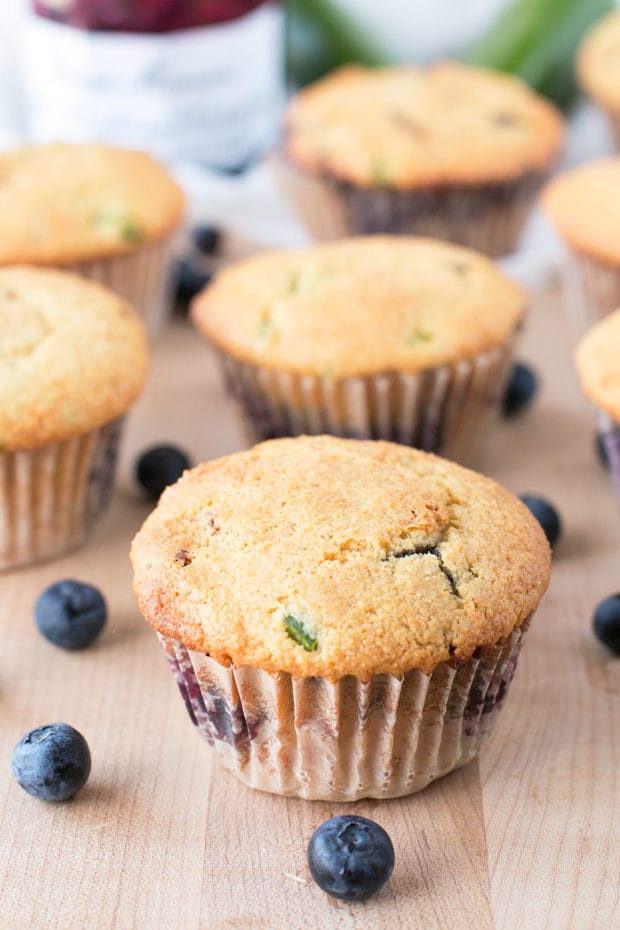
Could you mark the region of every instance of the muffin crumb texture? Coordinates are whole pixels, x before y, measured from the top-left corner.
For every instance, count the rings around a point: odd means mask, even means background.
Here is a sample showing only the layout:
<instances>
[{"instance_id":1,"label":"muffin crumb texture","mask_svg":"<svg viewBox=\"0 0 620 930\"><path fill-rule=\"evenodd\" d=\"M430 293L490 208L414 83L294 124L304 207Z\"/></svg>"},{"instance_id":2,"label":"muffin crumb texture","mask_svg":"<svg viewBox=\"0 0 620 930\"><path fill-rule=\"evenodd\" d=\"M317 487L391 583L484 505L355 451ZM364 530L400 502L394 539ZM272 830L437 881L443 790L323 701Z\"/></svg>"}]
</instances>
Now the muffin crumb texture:
<instances>
[{"instance_id":1,"label":"muffin crumb texture","mask_svg":"<svg viewBox=\"0 0 620 930\"><path fill-rule=\"evenodd\" d=\"M144 328L132 307L113 293L97 284L63 272L38 268L12 267L0 269L0 451L35 448L87 432L113 420L124 413L140 393L146 375L147 353Z\"/></svg>"},{"instance_id":2,"label":"muffin crumb texture","mask_svg":"<svg viewBox=\"0 0 620 930\"><path fill-rule=\"evenodd\" d=\"M506 343L525 312L525 299L522 291L485 257L473 251L446 243L418 237L375 236L347 239L303 249L260 254L221 272L193 303L192 314L197 327L216 346L243 361L301 374L340 377L389 371L417 371L471 357Z\"/></svg>"},{"instance_id":3,"label":"muffin crumb texture","mask_svg":"<svg viewBox=\"0 0 620 930\"><path fill-rule=\"evenodd\" d=\"M616 156L591 161L561 173L549 182L543 193L542 206L561 236L571 247L597 261L617 268L620 264L620 238L617 233L620 226L620 157Z\"/></svg>"},{"instance_id":4,"label":"muffin crumb texture","mask_svg":"<svg viewBox=\"0 0 620 930\"><path fill-rule=\"evenodd\" d=\"M335 681L351 674L365 681L380 673L399 675L416 667L429 674L439 663L467 660L478 648L498 643L531 615L549 583L550 549L536 520L515 497L490 480L437 457L390 443L352 441L323 436L276 440L193 469L166 491L131 546L136 592L143 615L156 630L226 665L253 666L272 673L283 671L299 677L320 676Z\"/></svg>"},{"instance_id":5,"label":"muffin crumb texture","mask_svg":"<svg viewBox=\"0 0 620 930\"><path fill-rule=\"evenodd\" d=\"M145 153L98 145L54 144L25 147L0 154L0 264L60 265L106 258L131 252L140 246L163 238L179 226L183 218L184 200L181 189L163 167Z\"/></svg>"},{"instance_id":6,"label":"muffin crumb texture","mask_svg":"<svg viewBox=\"0 0 620 930\"><path fill-rule=\"evenodd\" d=\"M563 136L563 120L556 109L515 77L451 62L440 63L426 69L407 67L369 69L347 65L296 95L287 112L285 150L291 161L308 172L333 176L361 187L387 187L408 190L431 185L464 184L507 180L547 170L559 151Z\"/></svg>"},{"instance_id":7,"label":"muffin crumb texture","mask_svg":"<svg viewBox=\"0 0 620 930\"><path fill-rule=\"evenodd\" d=\"M620 367L617 362L620 357L620 308L591 328L581 340L576 350L576 364L583 391L595 404L606 412L615 420L620 422Z\"/></svg>"},{"instance_id":8,"label":"muffin crumb texture","mask_svg":"<svg viewBox=\"0 0 620 930\"><path fill-rule=\"evenodd\" d=\"M587 92L601 104L613 111L620 111L620 12L613 11L596 23L582 42L577 55L577 71L580 83Z\"/></svg>"}]
</instances>

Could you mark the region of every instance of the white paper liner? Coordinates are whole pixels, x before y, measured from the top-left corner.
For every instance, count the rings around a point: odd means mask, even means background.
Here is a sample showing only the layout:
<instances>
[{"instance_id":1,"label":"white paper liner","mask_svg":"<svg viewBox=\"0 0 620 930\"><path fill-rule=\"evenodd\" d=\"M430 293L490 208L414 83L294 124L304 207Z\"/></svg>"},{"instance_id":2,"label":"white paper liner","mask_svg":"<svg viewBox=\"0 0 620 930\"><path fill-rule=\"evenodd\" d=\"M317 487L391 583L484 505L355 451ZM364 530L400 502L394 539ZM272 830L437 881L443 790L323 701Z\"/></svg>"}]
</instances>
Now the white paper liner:
<instances>
[{"instance_id":1,"label":"white paper liner","mask_svg":"<svg viewBox=\"0 0 620 930\"><path fill-rule=\"evenodd\" d=\"M608 121L609 125L614 137L615 144L617 149L620 149L620 111L611 109L603 106L599 101L595 101L604 113Z\"/></svg>"},{"instance_id":2,"label":"white paper liner","mask_svg":"<svg viewBox=\"0 0 620 930\"><path fill-rule=\"evenodd\" d=\"M589 327L620 307L620 269L597 261L568 248L567 286L574 291L569 295L571 308L576 319L576 333L586 332Z\"/></svg>"},{"instance_id":3,"label":"white paper liner","mask_svg":"<svg viewBox=\"0 0 620 930\"><path fill-rule=\"evenodd\" d=\"M477 250L491 257L501 257L515 252L522 229L546 178L546 173L528 174L521 179L490 184L462 185L406 191L385 187L363 188L331 178L303 173L281 155L273 155L270 161L271 168L281 188L314 238L321 242L353 235L364 235L380 233L426 236L454 242Z\"/></svg>"},{"instance_id":4,"label":"white paper liner","mask_svg":"<svg viewBox=\"0 0 620 930\"><path fill-rule=\"evenodd\" d=\"M156 241L142 246L127 254L63 266L65 270L73 272L104 285L124 298L135 307L151 336L155 335L165 322L166 316L172 304L172 261L176 236L170 235Z\"/></svg>"},{"instance_id":5,"label":"white paper liner","mask_svg":"<svg viewBox=\"0 0 620 930\"><path fill-rule=\"evenodd\" d=\"M599 409L597 413L598 425L598 430L603 442L609 463L610 474L617 498L618 504L620 504L620 423L617 422L604 411Z\"/></svg>"},{"instance_id":6,"label":"white paper liner","mask_svg":"<svg viewBox=\"0 0 620 930\"><path fill-rule=\"evenodd\" d=\"M322 678L295 679L287 673L270 674L250 667L226 668L207 655L186 649L180 641L158 634L193 723L217 754L220 762L248 786L269 792L313 800L352 801L365 797L384 798L409 795L474 758L490 732L512 678L530 617L502 643L481 650L479 655L453 667L443 662L429 676L416 669L398 677L382 673L365 683L350 675L333 684Z\"/></svg>"},{"instance_id":7,"label":"white paper liner","mask_svg":"<svg viewBox=\"0 0 620 930\"><path fill-rule=\"evenodd\" d=\"M416 373L391 372L374 375L333 378L282 372L242 362L216 349L216 353L229 389L240 401L247 425L253 439L262 440L281 436L324 433L351 438L396 441L462 461L469 458L497 413L510 369L515 339L514 335L505 346L495 348L470 359Z\"/></svg>"},{"instance_id":8,"label":"white paper liner","mask_svg":"<svg viewBox=\"0 0 620 930\"><path fill-rule=\"evenodd\" d=\"M119 441L123 418L119 418L93 431L59 443L48 444L37 449L0 453L0 570L12 569L58 555L82 543L107 506L112 488Z\"/></svg>"}]
</instances>

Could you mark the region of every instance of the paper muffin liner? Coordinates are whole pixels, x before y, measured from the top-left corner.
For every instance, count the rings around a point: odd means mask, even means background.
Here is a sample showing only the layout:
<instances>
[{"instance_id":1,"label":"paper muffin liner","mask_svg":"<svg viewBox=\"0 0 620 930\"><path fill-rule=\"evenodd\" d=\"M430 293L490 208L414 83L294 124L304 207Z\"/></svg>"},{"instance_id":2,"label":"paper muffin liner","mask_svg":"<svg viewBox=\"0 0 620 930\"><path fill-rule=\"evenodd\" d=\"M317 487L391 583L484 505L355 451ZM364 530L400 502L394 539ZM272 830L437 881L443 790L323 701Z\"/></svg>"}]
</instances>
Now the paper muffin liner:
<instances>
[{"instance_id":1,"label":"paper muffin liner","mask_svg":"<svg viewBox=\"0 0 620 930\"><path fill-rule=\"evenodd\" d=\"M620 306L620 268L597 261L581 253L568 248L566 263L564 270L565 286L568 291L568 305L572 312L577 332L581 333L616 309Z\"/></svg>"},{"instance_id":2,"label":"paper muffin liner","mask_svg":"<svg viewBox=\"0 0 620 930\"><path fill-rule=\"evenodd\" d=\"M0 570L12 569L56 556L81 544L106 508L111 494L123 417L90 432L58 443L51 443L36 449L0 453Z\"/></svg>"},{"instance_id":3,"label":"paper muffin liner","mask_svg":"<svg viewBox=\"0 0 620 930\"><path fill-rule=\"evenodd\" d=\"M620 423L611 418L606 412L598 410L598 430L603 442L609 463L610 474L615 491L618 503L620 504Z\"/></svg>"},{"instance_id":4,"label":"paper muffin liner","mask_svg":"<svg viewBox=\"0 0 620 930\"><path fill-rule=\"evenodd\" d=\"M381 673L366 683L350 675L335 683L316 677L296 679L283 671L274 675L251 667L225 667L207 655L192 651L174 639L158 634L193 723L215 752L221 763L248 786L269 792L315 800L352 801L365 797L384 798L409 795L474 758L490 733L513 676L530 617L498 645L482 648L470 660L452 665L442 663L429 675L414 669L399 677Z\"/></svg>"},{"instance_id":5,"label":"paper muffin liner","mask_svg":"<svg viewBox=\"0 0 620 930\"><path fill-rule=\"evenodd\" d=\"M155 335L165 322L166 315L172 304L172 293L173 279L172 275L175 235L171 235L142 246L127 254L63 266L65 270L73 272L104 285L124 298L135 307L151 336Z\"/></svg>"},{"instance_id":6,"label":"paper muffin liner","mask_svg":"<svg viewBox=\"0 0 620 930\"><path fill-rule=\"evenodd\" d=\"M610 128L613 134L617 150L620 149L620 111L618 110L611 109L602 105L599 101L595 101L600 108L604 113L607 119Z\"/></svg>"},{"instance_id":7,"label":"paper muffin liner","mask_svg":"<svg viewBox=\"0 0 620 930\"><path fill-rule=\"evenodd\" d=\"M279 185L314 238L323 241L349 236L381 233L424 236L450 241L472 248L492 257L500 257L514 252L527 217L547 176L545 172L531 173L512 181L474 185L455 185L410 191L392 189L388 187L361 188L335 178L304 174L282 156L273 156L271 165Z\"/></svg>"},{"instance_id":8,"label":"paper muffin liner","mask_svg":"<svg viewBox=\"0 0 620 930\"><path fill-rule=\"evenodd\" d=\"M216 348L216 353L228 388L240 403L251 438L256 441L285 436L321 434L325 433L348 438L389 440L409 445L462 461L469 458L498 410L510 369L515 339L514 335L506 345L481 353L473 358L415 373L391 372L372 375L335 378L284 372L242 362Z\"/></svg>"}]
</instances>

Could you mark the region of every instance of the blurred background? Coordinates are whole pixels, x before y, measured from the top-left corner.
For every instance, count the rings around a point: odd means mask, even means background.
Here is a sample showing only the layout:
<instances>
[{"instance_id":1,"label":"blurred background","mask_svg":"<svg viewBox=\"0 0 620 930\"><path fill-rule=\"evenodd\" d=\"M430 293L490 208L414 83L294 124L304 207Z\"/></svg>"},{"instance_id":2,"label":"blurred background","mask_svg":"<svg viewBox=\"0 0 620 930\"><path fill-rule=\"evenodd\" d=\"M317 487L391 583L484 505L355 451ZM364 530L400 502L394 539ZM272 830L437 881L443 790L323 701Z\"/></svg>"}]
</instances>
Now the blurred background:
<instances>
[{"instance_id":1,"label":"blurred background","mask_svg":"<svg viewBox=\"0 0 620 930\"><path fill-rule=\"evenodd\" d=\"M286 94L349 60L375 65L403 62L426 63L442 57L454 57L521 75L534 88L550 97L570 115L571 131L564 163L576 163L613 148L604 118L578 96L572 75L574 51L589 26L614 6L612 0L408 0L289 0L285 4L269 0L4 0L0 5L0 147L31 140L99 140L148 149L169 164L191 197L191 222L216 226L241 252L246 248L304 243L308 236L283 203L262 160L277 137ZM536 273L554 261L554 246L534 215L520 249L519 267Z\"/></svg>"}]
</instances>

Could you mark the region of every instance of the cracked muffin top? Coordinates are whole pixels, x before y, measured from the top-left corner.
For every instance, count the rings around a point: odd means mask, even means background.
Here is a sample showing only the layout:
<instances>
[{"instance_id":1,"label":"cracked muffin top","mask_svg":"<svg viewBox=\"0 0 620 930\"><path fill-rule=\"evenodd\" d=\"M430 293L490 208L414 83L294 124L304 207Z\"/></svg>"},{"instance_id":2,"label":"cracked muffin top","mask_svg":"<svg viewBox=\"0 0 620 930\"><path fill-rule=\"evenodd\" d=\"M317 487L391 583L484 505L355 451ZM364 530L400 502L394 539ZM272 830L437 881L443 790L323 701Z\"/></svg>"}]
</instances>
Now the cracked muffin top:
<instances>
[{"instance_id":1,"label":"cracked muffin top","mask_svg":"<svg viewBox=\"0 0 620 930\"><path fill-rule=\"evenodd\" d=\"M301 250L264 253L225 269L192 303L192 317L199 331L221 349L246 362L298 373L339 377L395 370L412 372L464 359L506 343L525 311L525 295L486 257L467 249L431 239L392 236L357 237L318 245Z\"/></svg>"},{"instance_id":2,"label":"cracked muffin top","mask_svg":"<svg viewBox=\"0 0 620 930\"><path fill-rule=\"evenodd\" d=\"M98 259L128 253L147 243L160 239L181 224L185 202L181 189L165 170L146 153L104 146L53 143L46 145L25 147L0 154L0 264L32 263L52 265Z\"/></svg>"},{"instance_id":3,"label":"cracked muffin top","mask_svg":"<svg viewBox=\"0 0 620 930\"><path fill-rule=\"evenodd\" d=\"M620 156L594 160L559 174L547 185L542 195L542 207L563 239L576 250L596 260L615 266L620 265Z\"/></svg>"},{"instance_id":4,"label":"cracked muffin top","mask_svg":"<svg viewBox=\"0 0 620 930\"><path fill-rule=\"evenodd\" d=\"M363 187L382 186L408 190L431 185L474 184L509 180L546 170L556 158L563 140L563 120L557 109L514 77L453 62L442 62L426 69L405 66L375 69L347 65L297 94L288 108L286 120L285 154L295 165L310 173L330 175Z\"/></svg>"},{"instance_id":5,"label":"cracked muffin top","mask_svg":"<svg viewBox=\"0 0 620 930\"><path fill-rule=\"evenodd\" d=\"M115 294L97 284L64 272L40 268L0 268L0 450L29 449L84 433L96 428L124 413L139 394L146 376L147 352L144 328L133 308Z\"/></svg>"},{"instance_id":6,"label":"cracked muffin top","mask_svg":"<svg viewBox=\"0 0 620 930\"><path fill-rule=\"evenodd\" d=\"M400 674L415 667L430 672L439 662L465 660L479 647L496 643L522 623L538 605L550 578L550 550L539 524L519 500L490 480L441 458L396 444L321 436L274 440L187 471L177 484L167 489L133 541L134 587L142 613L153 628L225 663L337 680L349 673L365 680L378 673Z\"/></svg>"},{"instance_id":7,"label":"cracked muffin top","mask_svg":"<svg viewBox=\"0 0 620 930\"><path fill-rule=\"evenodd\" d=\"M576 63L579 82L587 92L604 106L612 110L620 109L620 12L614 11L604 17L589 31L579 47Z\"/></svg>"},{"instance_id":8,"label":"cracked muffin top","mask_svg":"<svg viewBox=\"0 0 620 930\"><path fill-rule=\"evenodd\" d=\"M582 339L577 348L575 357L577 370L583 391L596 405L605 411L615 420L620 422L620 308L592 327Z\"/></svg>"}]
</instances>

